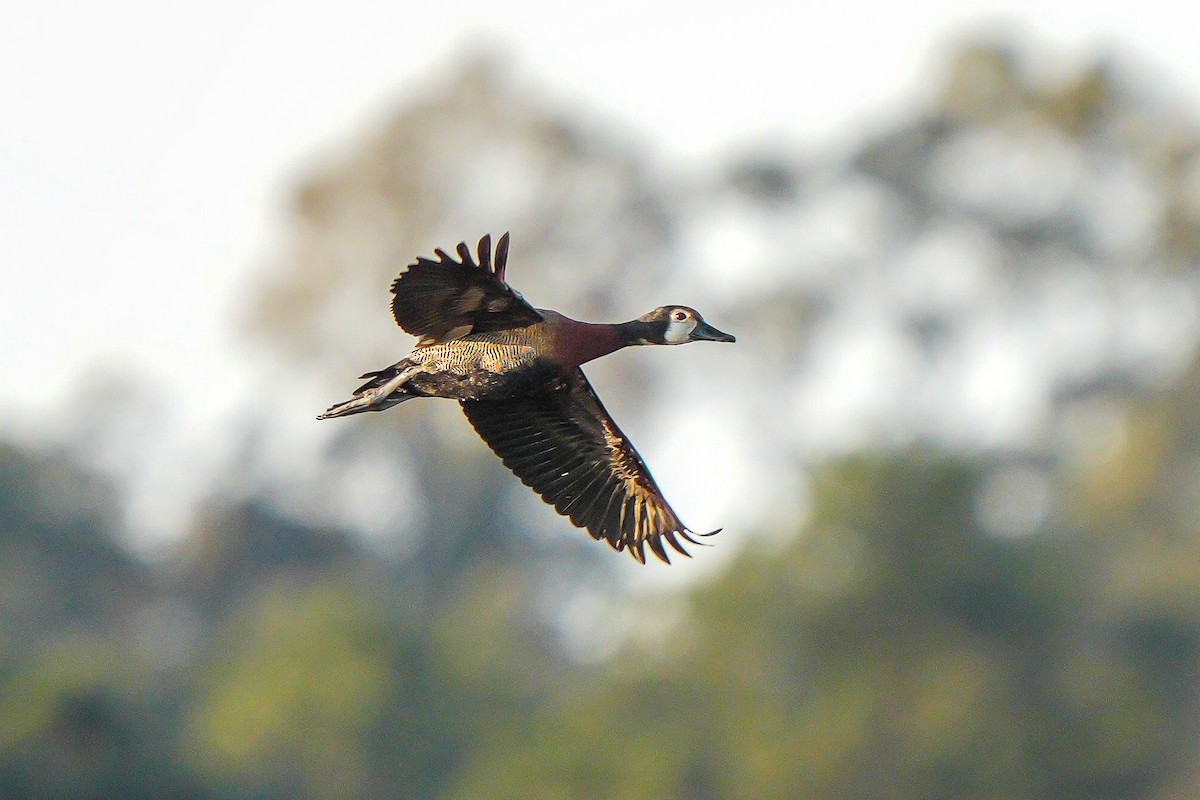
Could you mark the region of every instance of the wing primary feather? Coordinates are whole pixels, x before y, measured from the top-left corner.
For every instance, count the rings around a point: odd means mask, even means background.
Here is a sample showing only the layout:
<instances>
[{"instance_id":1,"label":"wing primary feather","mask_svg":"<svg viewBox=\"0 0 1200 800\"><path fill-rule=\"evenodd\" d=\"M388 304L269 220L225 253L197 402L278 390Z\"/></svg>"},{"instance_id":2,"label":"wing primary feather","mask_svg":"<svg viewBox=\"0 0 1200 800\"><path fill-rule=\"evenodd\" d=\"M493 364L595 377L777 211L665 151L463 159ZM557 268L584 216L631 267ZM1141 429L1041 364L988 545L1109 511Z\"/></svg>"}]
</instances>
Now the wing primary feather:
<instances>
[{"instance_id":1,"label":"wing primary feather","mask_svg":"<svg viewBox=\"0 0 1200 800\"><path fill-rule=\"evenodd\" d=\"M680 528L676 533L684 539L690 543L700 545L706 544L698 541L691 536L689 531L685 528Z\"/></svg>"},{"instance_id":2,"label":"wing primary feather","mask_svg":"<svg viewBox=\"0 0 1200 800\"><path fill-rule=\"evenodd\" d=\"M689 542L701 546L712 546L710 542L701 541L692 537L697 536L704 538L713 536L721 532L723 529L719 528L707 533L699 533L682 528L677 532Z\"/></svg>"},{"instance_id":3,"label":"wing primary feather","mask_svg":"<svg viewBox=\"0 0 1200 800\"><path fill-rule=\"evenodd\" d=\"M509 247L509 233L505 232L498 240L495 258L494 271L499 280L504 281Z\"/></svg>"},{"instance_id":4,"label":"wing primary feather","mask_svg":"<svg viewBox=\"0 0 1200 800\"><path fill-rule=\"evenodd\" d=\"M628 542L629 553L639 563L644 565L646 561L644 550L644 541L640 540L632 540ZM619 546L614 544L614 549L620 551L626 544L623 540Z\"/></svg>"},{"instance_id":5,"label":"wing primary feather","mask_svg":"<svg viewBox=\"0 0 1200 800\"><path fill-rule=\"evenodd\" d=\"M648 517L648 525L647 529L656 531L663 527L663 524L661 507L654 503L650 503L647 507Z\"/></svg>"},{"instance_id":6,"label":"wing primary feather","mask_svg":"<svg viewBox=\"0 0 1200 800\"><path fill-rule=\"evenodd\" d=\"M670 564L670 559L663 545L661 536L657 535L651 535L646 540L646 542L657 558L665 563Z\"/></svg>"},{"instance_id":7,"label":"wing primary feather","mask_svg":"<svg viewBox=\"0 0 1200 800\"><path fill-rule=\"evenodd\" d=\"M473 259L470 249L465 242L460 242L457 246L457 252L464 264L473 267L477 266Z\"/></svg>"},{"instance_id":8,"label":"wing primary feather","mask_svg":"<svg viewBox=\"0 0 1200 800\"><path fill-rule=\"evenodd\" d=\"M490 234L485 234L480 240L478 244L478 254L480 267L490 272L494 271L492 266L491 249L491 239Z\"/></svg>"},{"instance_id":9,"label":"wing primary feather","mask_svg":"<svg viewBox=\"0 0 1200 800\"><path fill-rule=\"evenodd\" d=\"M532 461L537 458L555 452L556 443L544 437L538 438L530 438L512 442L507 444L508 450L514 460L519 459L527 467L533 466Z\"/></svg>"},{"instance_id":10,"label":"wing primary feather","mask_svg":"<svg viewBox=\"0 0 1200 800\"><path fill-rule=\"evenodd\" d=\"M599 496L590 510L590 515L602 538L612 542L619 542L624 538L620 529L612 527L609 523L611 519L611 512L614 502L623 497L623 491L621 485L608 482L605 487L605 491Z\"/></svg>"},{"instance_id":11,"label":"wing primary feather","mask_svg":"<svg viewBox=\"0 0 1200 800\"><path fill-rule=\"evenodd\" d=\"M609 509L614 498L618 495L623 495L623 486L609 474L605 472L600 472L601 484L592 502L586 510L588 515L599 532L603 533L604 538L612 538L605 526Z\"/></svg>"},{"instance_id":12,"label":"wing primary feather","mask_svg":"<svg viewBox=\"0 0 1200 800\"><path fill-rule=\"evenodd\" d=\"M676 531L668 530L663 534L667 540L676 551L686 557L691 557L691 555L681 544L676 537Z\"/></svg>"},{"instance_id":13,"label":"wing primary feather","mask_svg":"<svg viewBox=\"0 0 1200 800\"><path fill-rule=\"evenodd\" d=\"M622 531L624 537L631 538L636 538L636 513L637 497L628 493L622 506L620 523Z\"/></svg>"},{"instance_id":14,"label":"wing primary feather","mask_svg":"<svg viewBox=\"0 0 1200 800\"><path fill-rule=\"evenodd\" d=\"M574 484L569 484L563 488L579 487L574 497L559 509L561 513L567 514L574 520L578 520L580 524L586 525L589 511L602 494L606 484L602 475L590 475ZM599 538L598 531L593 531L593 535Z\"/></svg>"},{"instance_id":15,"label":"wing primary feather","mask_svg":"<svg viewBox=\"0 0 1200 800\"><path fill-rule=\"evenodd\" d=\"M532 445L519 451L514 448L511 460L515 463L519 460L522 468L532 474L553 472L556 476L563 470L555 469L555 460L561 460L561 454L554 443L538 443L536 447Z\"/></svg>"},{"instance_id":16,"label":"wing primary feather","mask_svg":"<svg viewBox=\"0 0 1200 800\"><path fill-rule=\"evenodd\" d=\"M531 476L527 483L561 514L576 519L580 510L577 506L581 498L591 492L599 477L591 475L581 475L572 471L559 477L557 469L543 476Z\"/></svg>"},{"instance_id":17,"label":"wing primary feather","mask_svg":"<svg viewBox=\"0 0 1200 800\"><path fill-rule=\"evenodd\" d=\"M627 538L621 526L621 510L624 506L625 496L621 486L610 486L610 493L608 501L603 511L603 515L599 522L603 527L603 532L605 539L618 541Z\"/></svg>"},{"instance_id":18,"label":"wing primary feather","mask_svg":"<svg viewBox=\"0 0 1200 800\"><path fill-rule=\"evenodd\" d=\"M593 486L596 477L570 472L561 476L556 468L541 475L530 475L529 485L564 515L572 515L571 510L580 497Z\"/></svg>"},{"instance_id":19,"label":"wing primary feather","mask_svg":"<svg viewBox=\"0 0 1200 800\"><path fill-rule=\"evenodd\" d=\"M613 492L605 517L605 529L608 533L608 538L625 538L623 526L623 511L626 505L626 494L618 490Z\"/></svg>"},{"instance_id":20,"label":"wing primary feather","mask_svg":"<svg viewBox=\"0 0 1200 800\"><path fill-rule=\"evenodd\" d=\"M549 480L540 486L535 488L542 494L553 494L564 489L585 477L592 478L603 477L594 473L587 472L581 473L579 469L584 463L578 459L565 462L560 460L557 464L550 460L543 464L539 464L539 470L545 473Z\"/></svg>"},{"instance_id":21,"label":"wing primary feather","mask_svg":"<svg viewBox=\"0 0 1200 800\"><path fill-rule=\"evenodd\" d=\"M631 526L626 536L631 540L636 540L637 534L641 527L643 516L643 506L644 502L642 498L632 494L631 498L633 501L629 515Z\"/></svg>"}]
</instances>

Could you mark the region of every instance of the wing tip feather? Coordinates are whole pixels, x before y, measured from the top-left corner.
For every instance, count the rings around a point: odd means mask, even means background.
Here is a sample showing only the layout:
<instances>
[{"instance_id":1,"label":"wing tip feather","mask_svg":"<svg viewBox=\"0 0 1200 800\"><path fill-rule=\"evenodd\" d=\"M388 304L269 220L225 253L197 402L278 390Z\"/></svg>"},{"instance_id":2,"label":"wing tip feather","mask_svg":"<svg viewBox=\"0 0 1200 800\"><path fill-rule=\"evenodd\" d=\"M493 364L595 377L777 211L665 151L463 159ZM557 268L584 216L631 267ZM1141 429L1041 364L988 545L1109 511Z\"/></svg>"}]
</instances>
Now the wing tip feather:
<instances>
[{"instance_id":1,"label":"wing tip feather","mask_svg":"<svg viewBox=\"0 0 1200 800\"><path fill-rule=\"evenodd\" d=\"M490 234L485 234L480 239L477 246L477 250L480 267L489 272L494 272L492 261L491 246L491 238Z\"/></svg>"},{"instance_id":2,"label":"wing tip feather","mask_svg":"<svg viewBox=\"0 0 1200 800\"><path fill-rule=\"evenodd\" d=\"M505 231L499 238L496 249L494 267L494 272L499 280L504 281L510 241L510 237L509 232Z\"/></svg>"},{"instance_id":3,"label":"wing tip feather","mask_svg":"<svg viewBox=\"0 0 1200 800\"><path fill-rule=\"evenodd\" d=\"M662 544L664 538L675 552L687 558L693 558L692 554L680 540L680 538L691 544L707 547L712 545L708 542L692 537L708 538L721 532L721 528L705 533L700 533L692 531L681 525L677 528L671 528L634 540L639 546L646 543L659 560L667 564L671 564L670 553ZM643 557L638 563L646 564Z\"/></svg>"},{"instance_id":4,"label":"wing tip feather","mask_svg":"<svg viewBox=\"0 0 1200 800\"><path fill-rule=\"evenodd\" d=\"M456 248L457 252L461 259L463 264L472 267L479 267L474 261L469 246L464 242L460 242Z\"/></svg>"}]
</instances>

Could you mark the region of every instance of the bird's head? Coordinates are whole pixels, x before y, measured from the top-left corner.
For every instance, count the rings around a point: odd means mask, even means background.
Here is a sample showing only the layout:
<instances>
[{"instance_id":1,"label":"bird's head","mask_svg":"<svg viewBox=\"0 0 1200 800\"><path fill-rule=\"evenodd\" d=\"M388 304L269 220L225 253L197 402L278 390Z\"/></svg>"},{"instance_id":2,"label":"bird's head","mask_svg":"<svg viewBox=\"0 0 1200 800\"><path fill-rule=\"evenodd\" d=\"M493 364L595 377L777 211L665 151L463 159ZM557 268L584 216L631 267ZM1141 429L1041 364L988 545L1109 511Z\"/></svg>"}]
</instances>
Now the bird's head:
<instances>
[{"instance_id":1,"label":"bird's head","mask_svg":"<svg viewBox=\"0 0 1200 800\"><path fill-rule=\"evenodd\" d=\"M687 306L672 305L660 307L636 320L641 344L675 345L698 341L735 342L735 337L719 330L706 322L697 311Z\"/></svg>"}]
</instances>

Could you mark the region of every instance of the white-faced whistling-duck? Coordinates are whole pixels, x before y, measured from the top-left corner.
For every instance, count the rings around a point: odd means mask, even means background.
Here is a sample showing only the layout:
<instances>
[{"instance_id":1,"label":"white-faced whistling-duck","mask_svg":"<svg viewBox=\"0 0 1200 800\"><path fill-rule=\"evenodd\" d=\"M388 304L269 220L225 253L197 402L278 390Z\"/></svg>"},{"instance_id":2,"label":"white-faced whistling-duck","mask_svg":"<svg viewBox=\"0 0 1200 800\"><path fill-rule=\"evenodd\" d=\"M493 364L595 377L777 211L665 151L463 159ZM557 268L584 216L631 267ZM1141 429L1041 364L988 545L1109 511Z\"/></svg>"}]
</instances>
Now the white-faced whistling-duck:
<instances>
[{"instance_id":1,"label":"white-faced whistling-duck","mask_svg":"<svg viewBox=\"0 0 1200 800\"><path fill-rule=\"evenodd\" d=\"M688 555L679 539L698 544L665 499L640 456L604 408L579 365L631 345L675 345L698 341L735 342L735 337L708 325L694 309L684 306L663 306L633 321L617 324L595 324L575 321L553 311L534 308L504 281L509 239L507 233L499 239L493 261L490 235L479 241L477 264L465 242L457 246L458 260L438 249L437 259L419 258L392 283L392 312L399 326L420 339L410 355L393 365L360 377L370 379L347 401L329 408L318 420L385 409L418 396L457 399L474 428L513 473L576 525L644 564L646 545L660 560L670 563L663 540L681 554Z\"/></svg>"}]
</instances>

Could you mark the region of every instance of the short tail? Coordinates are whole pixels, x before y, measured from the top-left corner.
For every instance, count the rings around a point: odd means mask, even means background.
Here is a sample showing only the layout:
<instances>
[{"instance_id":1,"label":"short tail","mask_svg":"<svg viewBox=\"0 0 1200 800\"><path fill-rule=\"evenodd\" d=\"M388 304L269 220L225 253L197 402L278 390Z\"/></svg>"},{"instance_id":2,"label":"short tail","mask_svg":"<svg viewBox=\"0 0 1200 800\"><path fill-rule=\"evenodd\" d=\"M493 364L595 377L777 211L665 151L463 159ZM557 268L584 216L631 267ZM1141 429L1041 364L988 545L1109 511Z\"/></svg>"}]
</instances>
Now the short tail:
<instances>
[{"instance_id":1,"label":"short tail","mask_svg":"<svg viewBox=\"0 0 1200 800\"><path fill-rule=\"evenodd\" d=\"M404 392L401 387L414 371L412 367L401 369L399 364L383 370L367 373L360 377L371 379L358 389L350 400L332 406L316 418L320 420L334 418L371 411L381 411L413 398L413 395Z\"/></svg>"}]
</instances>

